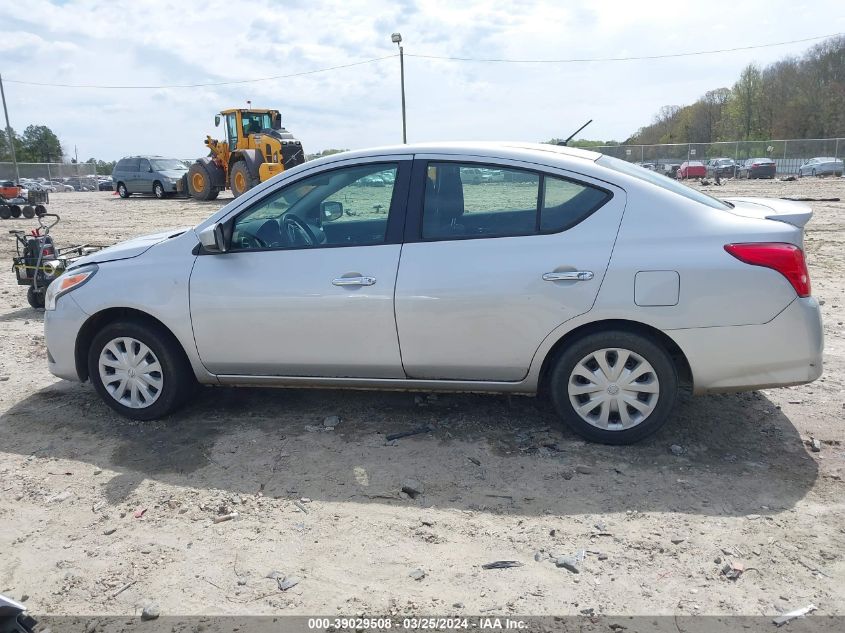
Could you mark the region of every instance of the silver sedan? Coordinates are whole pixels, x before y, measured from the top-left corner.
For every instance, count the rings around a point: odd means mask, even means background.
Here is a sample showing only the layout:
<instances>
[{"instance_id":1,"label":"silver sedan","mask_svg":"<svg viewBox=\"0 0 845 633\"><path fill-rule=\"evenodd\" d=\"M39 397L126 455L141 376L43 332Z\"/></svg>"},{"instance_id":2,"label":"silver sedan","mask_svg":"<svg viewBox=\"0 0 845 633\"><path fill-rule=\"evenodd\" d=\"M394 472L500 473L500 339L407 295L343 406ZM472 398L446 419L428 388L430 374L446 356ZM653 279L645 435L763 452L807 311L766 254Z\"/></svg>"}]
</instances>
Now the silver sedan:
<instances>
[{"instance_id":1,"label":"silver sedan","mask_svg":"<svg viewBox=\"0 0 845 633\"><path fill-rule=\"evenodd\" d=\"M839 176L843 175L843 160L832 157L816 157L810 159L799 167L799 176L810 176L833 175Z\"/></svg>"},{"instance_id":2,"label":"silver sedan","mask_svg":"<svg viewBox=\"0 0 845 633\"><path fill-rule=\"evenodd\" d=\"M813 214L804 204L774 199L715 199L651 171L598 153L556 146L510 143L407 145L338 154L293 168L237 198L197 226L133 239L87 257L48 287L45 324L49 370L66 380L90 380L106 404L129 418L147 420L167 415L195 393L194 384L535 393L547 391L562 420L585 438L606 443L632 443L654 432L670 418L679 384L699 394L808 383L822 375L822 327L818 302L813 298L802 246L803 228Z\"/></svg>"}]
</instances>

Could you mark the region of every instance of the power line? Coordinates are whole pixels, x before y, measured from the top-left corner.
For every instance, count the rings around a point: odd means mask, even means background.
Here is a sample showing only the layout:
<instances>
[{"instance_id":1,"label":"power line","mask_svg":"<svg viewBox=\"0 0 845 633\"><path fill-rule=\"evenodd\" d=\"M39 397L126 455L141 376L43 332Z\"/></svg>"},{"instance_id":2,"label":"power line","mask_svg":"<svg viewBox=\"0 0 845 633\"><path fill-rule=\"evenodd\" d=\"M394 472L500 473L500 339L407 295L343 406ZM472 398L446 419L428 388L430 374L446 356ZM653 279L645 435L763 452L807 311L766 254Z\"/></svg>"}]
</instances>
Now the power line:
<instances>
[{"instance_id":1,"label":"power line","mask_svg":"<svg viewBox=\"0 0 845 633\"><path fill-rule=\"evenodd\" d=\"M397 53L386 56L335 66L288 74L261 78L189 84L151 85L107 85L85 84L43 83L20 80L6 79L6 83L11 83L41 87L62 88L107 89L175 89L226 86L270 81L309 75L347 68L381 61L397 57Z\"/></svg>"},{"instance_id":2,"label":"power line","mask_svg":"<svg viewBox=\"0 0 845 633\"><path fill-rule=\"evenodd\" d=\"M491 63L536 64L554 64L600 62L611 62L645 60L649 60L684 57L742 51L801 43L835 37L843 35L843 33L832 34L774 43L701 51L640 56L592 58L538 59L478 58L443 56L407 53L406 56L434 60Z\"/></svg>"}]
</instances>

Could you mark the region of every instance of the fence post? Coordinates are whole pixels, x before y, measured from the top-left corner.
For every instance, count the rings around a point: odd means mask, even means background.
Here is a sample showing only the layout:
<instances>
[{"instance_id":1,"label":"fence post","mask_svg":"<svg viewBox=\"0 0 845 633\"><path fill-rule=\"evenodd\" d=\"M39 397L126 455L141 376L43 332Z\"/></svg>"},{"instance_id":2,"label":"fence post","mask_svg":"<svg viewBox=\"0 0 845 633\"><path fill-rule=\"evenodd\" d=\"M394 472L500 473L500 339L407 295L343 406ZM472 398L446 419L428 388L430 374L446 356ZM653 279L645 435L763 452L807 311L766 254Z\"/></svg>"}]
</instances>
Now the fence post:
<instances>
[{"instance_id":1,"label":"fence post","mask_svg":"<svg viewBox=\"0 0 845 633\"><path fill-rule=\"evenodd\" d=\"M834 158L838 158L838 152L839 138L836 138L835 141L835 147Z\"/></svg>"},{"instance_id":2,"label":"fence post","mask_svg":"<svg viewBox=\"0 0 845 633\"><path fill-rule=\"evenodd\" d=\"M47 166L47 177L48 181L52 181L52 179L50 169L50 164L48 161Z\"/></svg>"}]
</instances>

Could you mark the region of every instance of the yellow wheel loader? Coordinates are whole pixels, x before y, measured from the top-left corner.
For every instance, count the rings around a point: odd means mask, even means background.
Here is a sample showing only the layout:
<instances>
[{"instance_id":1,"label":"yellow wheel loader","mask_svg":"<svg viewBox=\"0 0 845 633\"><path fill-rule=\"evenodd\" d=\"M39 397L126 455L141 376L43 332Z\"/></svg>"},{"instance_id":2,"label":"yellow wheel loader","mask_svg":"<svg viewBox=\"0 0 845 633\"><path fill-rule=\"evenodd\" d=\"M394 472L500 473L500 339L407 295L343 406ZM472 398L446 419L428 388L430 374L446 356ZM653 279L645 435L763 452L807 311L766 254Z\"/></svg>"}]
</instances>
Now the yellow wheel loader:
<instances>
[{"instance_id":1,"label":"yellow wheel loader","mask_svg":"<svg viewBox=\"0 0 845 633\"><path fill-rule=\"evenodd\" d=\"M301 142L281 125L281 114L278 110L256 109L228 109L215 116L215 125L219 126L222 119L226 132L226 140L220 141L207 136L205 143L211 153L192 164L187 175L187 186L191 196L200 200L214 200L222 190L230 188L236 197L258 184L287 169L303 163L305 159Z\"/></svg>"}]
</instances>

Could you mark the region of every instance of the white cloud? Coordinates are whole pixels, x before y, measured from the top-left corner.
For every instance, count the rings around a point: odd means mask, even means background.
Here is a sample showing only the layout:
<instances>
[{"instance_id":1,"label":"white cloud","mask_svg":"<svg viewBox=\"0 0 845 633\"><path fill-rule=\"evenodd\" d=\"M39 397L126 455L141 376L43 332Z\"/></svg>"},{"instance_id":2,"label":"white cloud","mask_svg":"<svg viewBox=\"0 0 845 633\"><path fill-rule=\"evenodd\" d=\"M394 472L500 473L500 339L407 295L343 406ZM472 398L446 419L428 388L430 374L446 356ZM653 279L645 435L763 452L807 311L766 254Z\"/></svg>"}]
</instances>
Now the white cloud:
<instances>
[{"instance_id":1,"label":"white cloud","mask_svg":"<svg viewBox=\"0 0 845 633\"><path fill-rule=\"evenodd\" d=\"M217 0L178 3L162 0L69 0L65 2L29 0L24 11L13 0L0 0L6 33L0 45L4 78L54 83L165 85L233 80L294 73L396 53L389 33L402 31L406 53L532 59L642 55L722 48L788 40L845 30L841 0L821 0L803 4L761 0L729 5L687 4L677 12L664 3L469 0L459 3L437 0L254 3ZM591 117L595 122L584 133L593 138L624 138L649 121L660 105L688 103L710 89L730 84L748 62L767 63L805 49L808 44L672 60L574 64L509 64L457 63L405 57L409 139L544 139L569 133ZM261 83L191 89L119 90L42 88L6 83L12 125L19 130L31 123L50 125L69 148L78 145L81 157L116 158L124 154L146 152L188 157L202 154L204 136L215 131L212 120L216 111L246 102L282 109L284 121L312 152L329 147L359 147L397 142L401 136L398 59L324 73Z\"/></svg>"}]
</instances>

